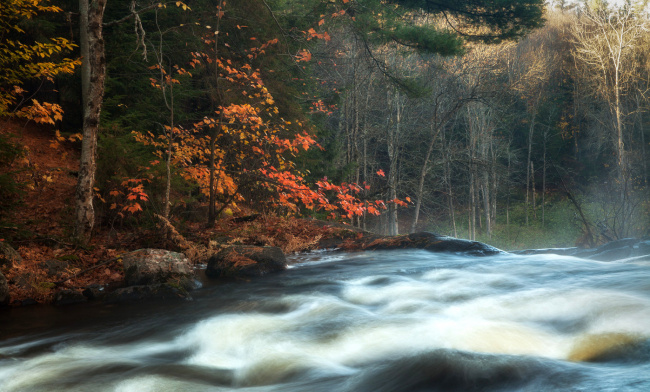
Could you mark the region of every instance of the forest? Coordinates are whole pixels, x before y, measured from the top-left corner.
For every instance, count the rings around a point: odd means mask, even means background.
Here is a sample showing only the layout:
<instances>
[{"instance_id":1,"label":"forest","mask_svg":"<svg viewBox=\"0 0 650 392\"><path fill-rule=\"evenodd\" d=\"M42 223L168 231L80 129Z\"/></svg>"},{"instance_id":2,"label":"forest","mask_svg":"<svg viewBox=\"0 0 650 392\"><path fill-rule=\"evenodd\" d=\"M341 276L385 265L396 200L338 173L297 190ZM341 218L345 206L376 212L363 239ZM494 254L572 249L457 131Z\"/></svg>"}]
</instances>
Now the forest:
<instances>
[{"instance_id":1,"label":"forest","mask_svg":"<svg viewBox=\"0 0 650 392\"><path fill-rule=\"evenodd\" d=\"M84 247L93 241L152 230L163 220L186 234L198 222L203 230L228 221L261 215L289 219L299 216L334 220L381 234L395 235L426 231L490 243L503 249L578 246L592 247L612 240L650 235L649 149L650 21L644 3L618 5L599 0L581 2L529 0L506 1L390 0L193 0L164 2L145 0L44 1L10 0L0 7L0 239L20 244L39 236L26 222L25 199L65 177L75 182L75 193L59 197L67 209L58 213L56 241ZM41 147L54 156L71 154L79 165L66 173L49 171L30 163L29 152L17 140L22 128L36 126L48 136Z\"/></svg>"}]
</instances>

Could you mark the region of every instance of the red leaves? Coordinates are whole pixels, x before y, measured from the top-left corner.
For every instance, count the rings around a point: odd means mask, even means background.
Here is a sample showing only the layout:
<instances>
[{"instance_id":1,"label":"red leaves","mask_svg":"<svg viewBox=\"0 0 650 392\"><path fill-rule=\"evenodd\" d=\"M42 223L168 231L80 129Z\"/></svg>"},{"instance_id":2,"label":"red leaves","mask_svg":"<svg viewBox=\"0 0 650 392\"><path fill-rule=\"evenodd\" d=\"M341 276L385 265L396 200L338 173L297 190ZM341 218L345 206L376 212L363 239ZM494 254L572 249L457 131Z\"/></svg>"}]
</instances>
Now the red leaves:
<instances>
[{"instance_id":1,"label":"red leaves","mask_svg":"<svg viewBox=\"0 0 650 392\"><path fill-rule=\"evenodd\" d=\"M308 41L315 38L322 39L326 41L330 41L331 39L330 35L326 32L321 33L317 33L314 28L310 28L307 32L305 32Z\"/></svg>"},{"instance_id":2,"label":"red leaves","mask_svg":"<svg viewBox=\"0 0 650 392\"><path fill-rule=\"evenodd\" d=\"M377 171L376 174L382 177L385 177L385 175L384 171L380 169L380 170Z\"/></svg>"}]
</instances>

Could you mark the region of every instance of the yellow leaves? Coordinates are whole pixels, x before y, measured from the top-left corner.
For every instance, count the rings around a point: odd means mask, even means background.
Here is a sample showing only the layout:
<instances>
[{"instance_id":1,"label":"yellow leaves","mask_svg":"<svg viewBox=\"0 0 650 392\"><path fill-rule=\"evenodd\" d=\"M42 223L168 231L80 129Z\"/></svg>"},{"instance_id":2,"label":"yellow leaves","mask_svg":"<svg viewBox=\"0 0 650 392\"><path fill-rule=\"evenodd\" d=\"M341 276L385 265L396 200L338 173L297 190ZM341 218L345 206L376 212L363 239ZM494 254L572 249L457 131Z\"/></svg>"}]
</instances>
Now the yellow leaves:
<instances>
[{"instance_id":1,"label":"yellow leaves","mask_svg":"<svg viewBox=\"0 0 650 392\"><path fill-rule=\"evenodd\" d=\"M57 104L53 104L45 102L41 103L33 98L32 105L21 108L16 114L17 117L32 120L38 123L46 123L54 125L56 121L61 121L62 119L63 109Z\"/></svg>"},{"instance_id":2,"label":"yellow leaves","mask_svg":"<svg viewBox=\"0 0 650 392\"><path fill-rule=\"evenodd\" d=\"M43 5L44 0L18 0L8 1L4 0L0 9L0 37L6 38L0 40L0 57L2 64L0 68L0 76L3 86L9 86L13 88L0 90L0 116L6 115L21 117L44 123L52 123L60 120L62 111L48 116L38 113L41 109L36 105L31 110L14 112L9 109L17 102L19 97L26 92L20 87L26 80L42 78L50 81L55 75L63 73L70 74L80 63L79 59L72 60L65 58L61 59L63 53L76 47L69 40L60 37L52 38L46 42L37 42L30 44L20 42L25 32L20 26L25 19L31 19L39 13L50 12L60 12L62 8ZM46 61L54 57L60 59L55 61ZM5 39L9 37L14 39Z\"/></svg>"},{"instance_id":3,"label":"yellow leaves","mask_svg":"<svg viewBox=\"0 0 650 392\"><path fill-rule=\"evenodd\" d=\"M186 10L191 10L191 8L184 3L180 1L176 1L176 6L181 8L185 11Z\"/></svg>"}]
</instances>

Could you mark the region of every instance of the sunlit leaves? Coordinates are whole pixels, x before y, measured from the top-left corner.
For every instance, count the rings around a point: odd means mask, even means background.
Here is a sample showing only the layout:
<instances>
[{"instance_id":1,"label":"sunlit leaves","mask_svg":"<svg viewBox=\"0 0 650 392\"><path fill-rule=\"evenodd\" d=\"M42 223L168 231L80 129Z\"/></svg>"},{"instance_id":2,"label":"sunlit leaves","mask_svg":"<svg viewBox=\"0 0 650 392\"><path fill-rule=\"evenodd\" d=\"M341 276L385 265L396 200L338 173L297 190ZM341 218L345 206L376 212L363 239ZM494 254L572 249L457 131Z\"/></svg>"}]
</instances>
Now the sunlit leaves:
<instances>
[{"instance_id":1,"label":"sunlit leaves","mask_svg":"<svg viewBox=\"0 0 650 392\"><path fill-rule=\"evenodd\" d=\"M19 87L29 79L40 79L52 81L55 76L61 74L71 74L80 63L79 59L71 59L53 60L62 54L71 51L75 46L67 39L60 37L49 38L46 42L28 42L20 25L24 20L31 19L38 14L49 12L62 12L59 7L47 5L47 0L6 0L0 8L0 37L5 38L0 40L0 116L7 115L16 115L43 123L53 123L61 119L61 110L59 106L31 101L31 105L26 105L24 111L12 111L12 107L16 105L24 95L25 91Z\"/></svg>"}]
</instances>

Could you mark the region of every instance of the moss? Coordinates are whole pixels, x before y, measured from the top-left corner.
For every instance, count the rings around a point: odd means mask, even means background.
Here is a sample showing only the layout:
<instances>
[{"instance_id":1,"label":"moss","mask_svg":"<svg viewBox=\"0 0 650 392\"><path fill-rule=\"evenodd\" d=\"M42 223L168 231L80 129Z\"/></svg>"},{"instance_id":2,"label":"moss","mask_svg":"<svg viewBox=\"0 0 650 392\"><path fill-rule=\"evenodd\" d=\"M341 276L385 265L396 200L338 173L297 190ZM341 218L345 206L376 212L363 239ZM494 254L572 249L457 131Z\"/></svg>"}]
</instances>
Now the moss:
<instances>
[{"instance_id":1,"label":"moss","mask_svg":"<svg viewBox=\"0 0 650 392\"><path fill-rule=\"evenodd\" d=\"M78 256L74 254L70 254L68 255L64 255L56 257L56 259L60 261L73 262L79 262L80 260L79 256Z\"/></svg>"}]
</instances>

